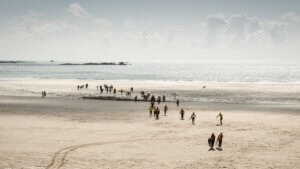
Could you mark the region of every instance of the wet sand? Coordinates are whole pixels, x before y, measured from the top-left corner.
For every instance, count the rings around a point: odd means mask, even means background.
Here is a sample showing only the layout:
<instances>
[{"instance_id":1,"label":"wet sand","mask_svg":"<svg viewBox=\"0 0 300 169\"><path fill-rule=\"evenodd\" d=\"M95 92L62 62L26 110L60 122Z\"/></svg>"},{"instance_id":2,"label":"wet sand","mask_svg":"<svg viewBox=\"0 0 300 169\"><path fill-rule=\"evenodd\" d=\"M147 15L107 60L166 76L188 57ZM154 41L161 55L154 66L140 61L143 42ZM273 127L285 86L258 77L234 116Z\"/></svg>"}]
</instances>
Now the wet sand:
<instances>
[{"instance_id":1,"label":"wet sand","mask_svg":"<svg viewBox=\"0 0 300 169\"><path fill-rule=\"evenodd\" d=\"M168 103L169 109L167 116L161 116L160 120L155 120L149 116L147 109L149 103L141 102L136 103L132 102L54 98L42 99L38 97L32 97L0 96L0 168L25 169L45 168L49 169L58 168L64 169L109 168L167 168L264 168L300 168L300 108L296 105L282 105L210 103L183 102L178 109L174 103ZM213 131L217 136L221 131L224 135L223 150L208 151L207 139ZM221 109L224 115L223 126L217 126L219 120L215 117ZM194 110L197 116L196 124L192 125L189 117ZM182 106L186 111L185 120L180 120L179 110ZM159 107L163 108L164 103Z\"/></svg>"}]
</instances>

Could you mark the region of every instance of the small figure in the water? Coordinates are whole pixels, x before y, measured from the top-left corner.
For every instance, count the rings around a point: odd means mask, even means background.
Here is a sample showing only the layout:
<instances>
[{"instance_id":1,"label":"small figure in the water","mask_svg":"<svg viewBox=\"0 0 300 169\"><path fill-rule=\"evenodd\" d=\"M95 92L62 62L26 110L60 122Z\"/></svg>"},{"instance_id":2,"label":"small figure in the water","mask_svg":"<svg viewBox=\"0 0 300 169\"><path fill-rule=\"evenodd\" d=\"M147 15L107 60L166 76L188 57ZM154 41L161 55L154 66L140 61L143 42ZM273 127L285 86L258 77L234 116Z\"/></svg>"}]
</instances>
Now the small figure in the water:
<instances>
[{"instance_id":1,"label":"small figure in the water","mask_svg":"<svg viewBox=\"0 0 300 169\"><path fill-rule=\"evenodd\" d=\"M163 95L162 100L164 103L166 101L166 97L167 96Z\"/></svg>"},{"instance_id":2,"label":"small figure in the water","mask_svg":"<svg viewBox=\"0 0 300 169\"><path fill-rule=\"evenodd\" d=\"M113 89L113 94L116 94L116 88Z\"/></svg>"},{"instance_id":3,"label":"small figure in the water","mask_svg":"<svg viewBox=\"0 0 300 169\"><path fill-rule=\"evenodd\" d=\"M80 86L78 84L77 87L78 91L80 88Z\"/></svg>"},{"instance_id":4,"label":"small figure in the water","mask_svg":"<svg viewBox=\"0 0 300 169\"><path fill-rule=\"evenodd\" d=\"M130 88L131 92L133 92L133 87Z\"/></svg>"},{"instance_id":5,"label":"small figure in the water","mask_svg":"<svg viewBox=\"0 0 300 169\"><path fill-rule=\"evenodd\" d=\"M168 110L168 106L166 104L164 107L164 115L165 117Z\"/></svg>"},{"instance_id":6,"label":"small figure in the water","mask_svg":"<svg viewBox=\"0 0 300 169\"><path fill-rule=\"evenodd\" d=\"M85 86L86 90L88 88L88 84L86 82Z\"/></svg>"},{"instance_id":7,"label":"small figure in the water","mask_svg":"<svg viewBox=\"0 0 300 169\"><path fill-rule=\"evenodd\" d=\"M221 112L216 116L216 118L220 117L220 124L222 127L222 124L223 116Z\"/></svg>"},{"instance_id":8,"label":"small figure in the water","mask_svg":"<svg viewBox=\"0 0 300 169\"><path fill-rule=\"evenodd\" d=\"M191 116L193 126L195 123L196 113L195 115L194 111Z\"/></svg>"},{"instance_id":9,"label":"small figure in the water","mask_svg":"<svg viewBox=\"0 0 300 169\"><path fill-rule=\"evenodd\" d=\"M180 110L181 120L184 120L184 116L185 112L183 109L183 108Z\"/></svg>"}]
</instances>

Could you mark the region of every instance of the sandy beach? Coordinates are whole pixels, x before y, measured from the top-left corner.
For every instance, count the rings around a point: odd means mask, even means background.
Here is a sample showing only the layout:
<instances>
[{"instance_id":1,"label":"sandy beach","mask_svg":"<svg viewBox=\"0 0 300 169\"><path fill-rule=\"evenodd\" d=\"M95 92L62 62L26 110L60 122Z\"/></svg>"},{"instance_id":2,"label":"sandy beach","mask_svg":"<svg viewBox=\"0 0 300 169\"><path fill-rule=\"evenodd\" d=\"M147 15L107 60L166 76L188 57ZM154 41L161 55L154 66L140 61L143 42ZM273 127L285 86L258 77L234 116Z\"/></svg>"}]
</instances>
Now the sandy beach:
<instances>
[{"instance_id":1,"label":"sandy beach","mask_svg":"<svg viewBox=\"0 0 300 169\"><path fill-rule=\"evenodd\" d=\"M300 0L250 0L246 1L228 0L68 0L25 0L0 0L0 169L300 169Z\"/></svg>"},{"instance_id":2,"label":"sandy beach","mask_svg":"<svg viewBox=\"0 0 300 169\"><path fill-rule=\"evenodd\" d=\"M0 169L4 168L19 169L54 169L119 168L167 168L252 168L300 168L300 127L299 104L259 104L215 102L182 102L178 108L174 102L168 103L169 109L166 117L161 112L160 121L150 117L148 111L149 103L145 102L104 101L98 100L84 100L79 98L55 97L50 94L50 98L42 99L38 96L0 96ZM222 131L224 135L222 150L209 151L207 140L213 131L217 136ZM294 88L288 87L291 91L280 90L282 97L292 94L297 95L299 87ZM219 121L216 117L220 110L224 114L223 126L218 126ZM185 109L185 120L180 120L179 111L181 107ZM193 111L197 116L195 126L189 118ZM277 91L268 87L268 91ZM165 103L160 103L161 110ZM243 85L238 91L244 90ZM2 85L2 90L8 86ZM255 87L246 87L253 90ZM297 97L293 100L299 102ZM191 91L180 91L183 93Z\"/></svg>"}]
</instances>

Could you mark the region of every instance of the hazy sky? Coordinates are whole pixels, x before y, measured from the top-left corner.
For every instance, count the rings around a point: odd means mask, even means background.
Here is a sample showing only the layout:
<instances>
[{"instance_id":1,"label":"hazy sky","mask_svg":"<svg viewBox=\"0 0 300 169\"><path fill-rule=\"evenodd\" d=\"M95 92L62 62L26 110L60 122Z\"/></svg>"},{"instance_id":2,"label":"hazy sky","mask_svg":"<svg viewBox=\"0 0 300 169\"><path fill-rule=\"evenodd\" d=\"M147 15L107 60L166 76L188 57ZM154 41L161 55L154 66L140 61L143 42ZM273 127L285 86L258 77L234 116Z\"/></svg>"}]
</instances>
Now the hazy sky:
<instances>
[{"instance_id":1,"label":"hazy sky","mask_svg":"<svg viewBox=\"0 0 300 169\"><path fill-rule=\"evenodd\" d=\"M175 61L226 60L300 60L300 0L294 0L81 0L18 0L0 0L0 60L42 60L103 61L161 61L171 60Z\"/></svg>"}]
</instances>

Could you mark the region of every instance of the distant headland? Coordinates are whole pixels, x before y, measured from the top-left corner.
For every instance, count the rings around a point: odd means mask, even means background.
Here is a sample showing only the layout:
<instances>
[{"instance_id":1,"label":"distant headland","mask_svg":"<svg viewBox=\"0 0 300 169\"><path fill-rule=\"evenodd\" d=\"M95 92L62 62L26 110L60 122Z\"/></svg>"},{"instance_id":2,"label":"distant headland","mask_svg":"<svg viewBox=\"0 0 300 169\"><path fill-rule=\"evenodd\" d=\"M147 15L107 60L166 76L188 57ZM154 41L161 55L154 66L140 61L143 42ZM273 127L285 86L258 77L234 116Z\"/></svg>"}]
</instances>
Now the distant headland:
<instances>
[{"instance_id":1,"label":"distant headland","mask_svg":"<svg viewBox=\"0 0 300 169\"><path fill-rule=\"evenodd\" d=\"M83 63L81 64L75 63L65 63L59 65L129 65L129 63L127 62L106 62L96 63L91 62L87 63Z\"/></svg>"},{"instance_id":2,"label":"distant headland","mask_svg":"<svg viewBox=\"0 0 300 169\"><path fill-rule=\"evenodd\" d=\"M0 64L11 64L24 63L32 63L34 62L22 61L1 61L0 59Z\"/></svg>"}]
</instances>

